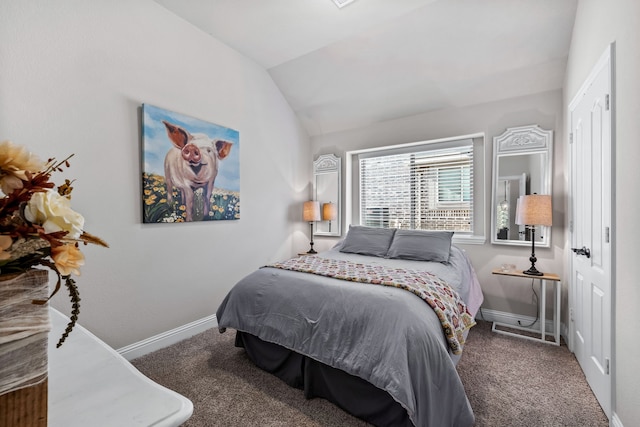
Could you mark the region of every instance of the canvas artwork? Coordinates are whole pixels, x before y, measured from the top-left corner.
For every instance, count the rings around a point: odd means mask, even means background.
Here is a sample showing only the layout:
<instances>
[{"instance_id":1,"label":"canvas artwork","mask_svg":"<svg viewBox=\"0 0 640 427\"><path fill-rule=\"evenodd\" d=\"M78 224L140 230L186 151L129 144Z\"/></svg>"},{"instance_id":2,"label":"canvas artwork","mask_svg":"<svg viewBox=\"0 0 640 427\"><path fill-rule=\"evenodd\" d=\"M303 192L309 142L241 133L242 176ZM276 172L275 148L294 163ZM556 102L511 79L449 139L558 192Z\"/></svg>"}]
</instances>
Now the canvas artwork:
<instances>
[{"instance_id":1,"label":"canvas artwork","mask_svg":"<svg viewBox=\"0 0 640 427\"><path fill-rule=\"evenodd\" d=\"M167 223L216 220L234 220L240 218L240 178L239 155L239 131L143 103L142 109L143 167L143 222L148 223Z\"/></svg>"}]
</instances>

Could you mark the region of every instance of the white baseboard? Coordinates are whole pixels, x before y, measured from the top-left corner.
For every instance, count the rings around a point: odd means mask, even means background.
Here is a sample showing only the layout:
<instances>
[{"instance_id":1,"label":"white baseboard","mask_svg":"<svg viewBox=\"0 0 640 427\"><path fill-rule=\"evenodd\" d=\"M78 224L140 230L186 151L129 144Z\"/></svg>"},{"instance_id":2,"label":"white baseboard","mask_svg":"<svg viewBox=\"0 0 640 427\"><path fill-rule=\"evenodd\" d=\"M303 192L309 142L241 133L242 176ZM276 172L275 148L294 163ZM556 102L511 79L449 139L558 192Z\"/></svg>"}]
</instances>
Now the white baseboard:
<instances>
[{"instance_id":1,"label":"white baseboard","mask_svg":"<svg viewBox=\"0 0 640 427\"><path fill-rule=\"evenodd\" d=\"M610 422L610 426L613 427L623 427L623 425L621 421L615 412L612 415Z\"/></svg>"},{"instance_id":2,"label":"white baseboard","mask_svg":"<svg viewBox=\"0 0 640 427\"><path fill-rule=\"evenodd\" d=\"M190 323L129 345L116 350L121 355L126 359L130 361L134 359L145 355L152 352L166 347L193 336L206 330L217 326L216 314L211 315Z\"/></svg>"},{"instance_id":3,"label":"white baseboard","mask_svg":"<svg viewBox=\"0 0 640 427\"><path fill-rule=\"evenodd\" d=\"M497 322L509 325L517 326L524 325L528 326L532 324L531 329L539 328L539 321L534 317L527 316L494 310L482 308L476 315L476 318L490 322ZM554 330L553 320L546 319L545 324L546 333L553 334ZM566 327L562 322L560 326L561 336L566 340Z\"/></svg>"}]
</instances>

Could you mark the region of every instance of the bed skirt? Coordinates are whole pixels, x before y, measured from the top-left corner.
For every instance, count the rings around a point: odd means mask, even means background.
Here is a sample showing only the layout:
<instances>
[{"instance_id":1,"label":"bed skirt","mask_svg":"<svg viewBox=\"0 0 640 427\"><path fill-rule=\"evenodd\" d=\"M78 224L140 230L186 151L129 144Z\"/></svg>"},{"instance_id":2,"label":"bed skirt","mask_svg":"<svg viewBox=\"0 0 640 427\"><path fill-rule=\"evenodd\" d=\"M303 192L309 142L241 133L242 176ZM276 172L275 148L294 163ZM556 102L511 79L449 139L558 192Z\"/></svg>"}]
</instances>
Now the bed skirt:
<instances>
[{"instance_id":1,"label":"bed skirt","mask_svg":"<svg viewBox=\"0 0 640 427\"><path fill-rule=\"evenodd\" d=\"M256 366L278 377L290 386L303 390L307 399L318 397L328 400L354 416L380 427L386 426L413 427L406 410L385 391L376 387L365 380L319 362L278 345L264 341L248 333L236 331L235 346L244 348L248 356Z\"/></svg>"}]
</instances>

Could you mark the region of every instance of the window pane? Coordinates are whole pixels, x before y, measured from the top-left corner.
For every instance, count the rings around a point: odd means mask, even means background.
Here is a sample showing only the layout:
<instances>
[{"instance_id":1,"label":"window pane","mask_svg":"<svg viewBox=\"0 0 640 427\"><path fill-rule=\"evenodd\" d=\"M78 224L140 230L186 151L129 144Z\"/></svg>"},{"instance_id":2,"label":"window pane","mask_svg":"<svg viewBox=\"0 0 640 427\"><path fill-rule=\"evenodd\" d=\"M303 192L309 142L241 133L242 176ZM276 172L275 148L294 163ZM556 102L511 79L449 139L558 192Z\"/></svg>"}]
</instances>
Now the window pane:
<instances>
[{"instance_id":1,"label":"window pane","mask_svg":"<svg viewBox=\"0 0 640 427\"><path fill-rule=\"evenodd\" d=\"M438 170L438 178L439 200L441 202L458 202L462 200L462 184L461 180L462 178L461 169L460 167L448 169L442 168Z\"/></svg>"},{"instance_id":2,"label":"window pane","mask_svg":"<svg viewBox=\"0 0 640 427\"><path fill-rule=\"evenodd\" d=\"M375 157L360 158L360 202L361 224L375 227L412 229L445 230L464 232L472 232L473 216L473 147L469 145L462 145L454 148L426 150L422 146L419 151L393 155L382 155Z\"/></svg>"}]
</instances>

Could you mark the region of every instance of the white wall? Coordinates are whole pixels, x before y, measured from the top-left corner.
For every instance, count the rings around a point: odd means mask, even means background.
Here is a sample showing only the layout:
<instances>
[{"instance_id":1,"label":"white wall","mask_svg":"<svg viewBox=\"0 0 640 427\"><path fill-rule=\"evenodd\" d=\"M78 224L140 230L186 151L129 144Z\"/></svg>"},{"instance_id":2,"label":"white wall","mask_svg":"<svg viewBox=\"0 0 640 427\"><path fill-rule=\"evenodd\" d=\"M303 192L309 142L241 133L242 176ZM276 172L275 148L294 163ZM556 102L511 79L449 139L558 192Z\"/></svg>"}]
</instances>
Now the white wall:
<instances>
[{"instance_id":1,"label":"white wall","mask_svg":"<svg viewBox=\"0 0 640 427\"><path fill-rule=\"evenodd\" d=\"M637 312L640 301L640 287L637 282L640 275L640 264L637 260L638 246L638 212L640 208L640 193L637 188L640 178L638 163L640 156L640 145L638 141L640 129L640 4L637 0L579 0L565 82L564 103L566 109L595 64L610 43L615 42L615 95L614 99L615 117L615 164L614 171L616 207L615 223L613 228L615 259L614 271L615 279L614 313L615 331L615 360L613 365L615 392L614 412L625 427L637 425L640 418L640 407L637 400L640 395L640 374L638 367L640 348L639 334L640 322Z\"/></svg>"},{"instance_id":2,"label":"white wall","mask_svg":"<svg viewBox=\"0 0 640 427\"><path fill-rule=\"evenodd\" d=\"M553 175L554 219L551 248L536 248L537 266L541 271L554 272L562 276L564 272L563 252L565 245L564 237L563 200L566 194L566 184L562 167L565 163L565 147L556 139L562 125L562 92L558 90L534 95L462 108L457 108L414 116L382 123L362 129L312 138L312 151L315 159L319 154L334 153L343 157L346 151L484 132L486 137L486 164L485 173L486 189L484 210L487 214L485 220L487 243L483 245L460 245L468 252L482 285L485 298L483 308L535 317L536 309L529 284L522 280L491 274L491 270L505 263L511 263L522 269L529 268L530 247L516 247L490 244L490 229L491 171L493 144L493 137L501 134L509 127L537 124L545 129L554 131L554 171ZM325 249L335 243L336 239L317 237L316 248ZM563 303L566 307L566 289Z\"/></svg>"},{"instance_id":3,"label":"white wall","mask_svg":"<svg viewBox=\"0 0 640 427\"><path fill-rule=\"evenodd\" d=\"M212 314L230 287L242 276L269 261L288 257L308 242L299 207L309 192L310 155L308 137L266 71L150 0L119 1L105 0L3 0L0 4L0 137L25 145L44 159L76 153L68 171L56 177L75 179L72 206L86 217L86 230L107 240L111 248L85 247L86 263L78 280L82 299L80 322L113 347L118 348ZM180 224L141 224L141 153L139 107L145 102L240 131L241 220ZM69 313L68 297L62 291L54 300L54 306Z\"/></svg>"}]
</instances>

